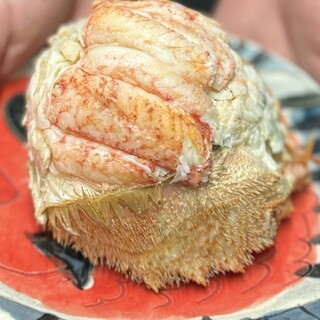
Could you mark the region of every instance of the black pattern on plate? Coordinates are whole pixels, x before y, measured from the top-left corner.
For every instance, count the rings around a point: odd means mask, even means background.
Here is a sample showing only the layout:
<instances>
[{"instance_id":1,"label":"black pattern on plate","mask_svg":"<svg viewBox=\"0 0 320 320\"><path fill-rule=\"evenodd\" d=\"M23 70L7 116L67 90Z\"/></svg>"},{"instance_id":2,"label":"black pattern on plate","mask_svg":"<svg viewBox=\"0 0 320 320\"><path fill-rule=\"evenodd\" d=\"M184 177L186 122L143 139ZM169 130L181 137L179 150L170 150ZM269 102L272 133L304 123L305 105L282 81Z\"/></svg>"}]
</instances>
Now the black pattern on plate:
<instances>
[{"instance_id":1,"label":"black pattern on plate","mask_svg":"<svg viewBox=\"0 0 320 320\"><path fill-rule=\"evenodd\" d=\"M37 235L30 236L32 243L43 253L50 258L57 258L66 264L66 267L63 272L68 271L71 272L72 277L71 278L72 282L80 289L83 289L88 283L90 279L92 273L93 267L87 258L86 258L79 252L69 247L64 247L57 243L50 235L46 234L35 234Z\"/></svg>"},{"instance_id":2,"label":"black pattern on plate","mask_svg":"<svg viewBox=\"0 0 320 320\"><path fill-rule=\"evenodd\" d=\"M62 319L50 314L44 314L44 315L37 319L35 320L64 320Z\"/></svg>"},{"instance_id":3,"label":"black pattern on plate","mask_svg":"<svg viewBox=\"0 0 320 320\"><path fill-rule=\"evenodd\" d=\"M310 303L285 310L280 311L271 313L259 318L244 318L240 320L307 320L318 319L320 320L320 306L319 301L315 301L315 302Z\"/></svg>"},{"instance_id":4,"label":"black pattern on plate","mask_svg":"<svg viewBox=\"0 0 320 320\"><path fill-rule=\"evenodd\" d=\"M5 107L5 118L8 125L11 130L16 136L20 141L26 142L27 138L25 127L22 124L23 119L25 112L25 102L24 93L22 93L12 97L7 103Z\"/></svg>"}]
</instances>

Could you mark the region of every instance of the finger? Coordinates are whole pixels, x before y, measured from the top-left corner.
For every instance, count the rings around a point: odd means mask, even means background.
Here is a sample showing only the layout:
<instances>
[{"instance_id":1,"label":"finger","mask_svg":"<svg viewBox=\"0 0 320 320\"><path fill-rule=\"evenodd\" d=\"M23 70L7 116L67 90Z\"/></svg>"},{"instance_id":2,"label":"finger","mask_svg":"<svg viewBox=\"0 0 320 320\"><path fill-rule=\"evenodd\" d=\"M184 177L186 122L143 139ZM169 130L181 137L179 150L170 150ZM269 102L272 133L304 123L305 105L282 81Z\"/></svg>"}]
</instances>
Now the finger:
<instances>
[{"instance_id":1,"label":"finger","mask_svg":"<svg viewBox=\"0 0 320 320\"><path fill-rule=\"evenodd\" d=\"M74 1L66 1L62 0L52 1L33 0L32 2L26 2L22 0L7 0L4 13L11 19L5 23L6 27L2 28L3 21L1 24L2 33L6 33L0 43L5 41L5 46L3 52L0 69L0 79L5 77L22 65L35 54L35 53L45 42L48 36L53 33L62 22L66 21L70 14Z\"/></svg>"}]
</instances>

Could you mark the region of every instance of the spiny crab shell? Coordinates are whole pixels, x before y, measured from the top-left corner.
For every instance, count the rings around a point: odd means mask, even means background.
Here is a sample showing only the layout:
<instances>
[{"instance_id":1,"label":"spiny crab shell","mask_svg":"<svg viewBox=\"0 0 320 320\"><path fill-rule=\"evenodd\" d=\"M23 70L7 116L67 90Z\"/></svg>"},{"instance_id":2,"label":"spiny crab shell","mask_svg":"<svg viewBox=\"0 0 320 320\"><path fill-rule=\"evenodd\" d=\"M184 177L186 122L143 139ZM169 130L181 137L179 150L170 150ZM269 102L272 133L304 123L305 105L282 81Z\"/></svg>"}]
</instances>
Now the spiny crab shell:
<instances>
[{"instance_id":1,"label":"spiny crab shell","mask_svg":"<svg viewBox=\"0 0 320 320\"><path fill-rule=\"evenodd\" d=\"M49 46L39 57L27 94L27 109L26 124L28 132L30 182L37 220L50 229L59 242L82 251L93 263L103 263L131 276L156 291L168 284L192 281L205 285L209 277L220 272L241 272L252 260L252 254L272 245L279 221L291 212L290 195L305 172L303 165L299 163L294 143L282 119L278 105L252 66L242 61L229 46L227 36L216 22L179 4L167 1L94 1L90 15L87 20L61 27L49 41Z\"/></svg>"}]
</instances>

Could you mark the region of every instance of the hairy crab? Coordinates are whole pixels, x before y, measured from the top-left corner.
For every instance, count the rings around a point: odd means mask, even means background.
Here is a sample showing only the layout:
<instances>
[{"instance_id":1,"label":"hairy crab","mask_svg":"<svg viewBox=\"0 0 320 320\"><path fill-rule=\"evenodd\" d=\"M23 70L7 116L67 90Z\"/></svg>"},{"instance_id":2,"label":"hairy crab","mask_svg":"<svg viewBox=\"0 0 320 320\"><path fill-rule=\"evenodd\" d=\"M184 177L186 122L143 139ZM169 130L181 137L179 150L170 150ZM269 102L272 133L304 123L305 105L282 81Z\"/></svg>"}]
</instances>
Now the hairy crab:
<instances>
[{"instance_id":1,"label":"hairy crab","mask_svg":"<svg viewBox=\"0 0 320 320\"><path fill-rule=\"evenodd\" d=\"M290 194L304 182L306 168L296 144L284 121L278 104L252 66L242 60L228 45L228 37L216 22L190 9L171 1L115 1L99 0L94 2L90 15L87 20L64 26L49 41L49 46L39 57L28 91L26 124L28 131L30 184L34 201L36 219L50 230L59 242L82 251L93 263L103 263L131 276L156 291L168 284L192 281L205 285L209 277L220 272L241 272L252 261L254 252L258 252L272 245L280 220L289 215L291 210Z\"/></svg>"}]
</instances>

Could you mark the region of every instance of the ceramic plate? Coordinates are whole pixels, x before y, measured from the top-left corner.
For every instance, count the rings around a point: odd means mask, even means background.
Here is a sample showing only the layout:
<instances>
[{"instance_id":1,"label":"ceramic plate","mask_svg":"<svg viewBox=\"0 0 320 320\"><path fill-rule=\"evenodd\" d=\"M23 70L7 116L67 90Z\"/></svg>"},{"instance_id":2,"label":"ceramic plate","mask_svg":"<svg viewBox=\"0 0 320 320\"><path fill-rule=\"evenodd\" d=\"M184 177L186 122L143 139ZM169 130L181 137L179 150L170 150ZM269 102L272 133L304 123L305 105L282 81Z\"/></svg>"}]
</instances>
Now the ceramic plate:
<instances>
[{"instance_id":1,"label":"ceramic plate","mask_svg":"<svg viewBox=\"0 0 320 320\"><path fill-rule=\"evenodd\" d=\"M28 186L28 179L26 162L27 154L24 131L20 124L23 114L24 94L28 78L22 77L3 84L0 90L0 245L0 319L7 319L136 319L268 319L299 318L299 314L319 319L320 311L320 268L318 250L320 239L317 193L318 194L319 167L311 166L312 174L315 182L304 190L293 195L294 213L291 218L281 224L276 240L275 246L256 256L253 265L247 268L244 274L228 274L214 277L206 288L191 284L170 288L157 294L113 271L105 268L92 268L86 259L71 251L64 251L42 235L40 226L35 223L31 198ZM231 44L237 52L256 66L274 93L281 101L288 118L302 144L306 143L310 136L310 132L315 130L317 139L315 150L320 151L320 134L318 130L320 123L320 88L306 74L294 66L266 53L258 47L252 44L240 42L234 39ZM94 284L88 289L79 289L90 278Z\"/></svg>"}]
</instances>

